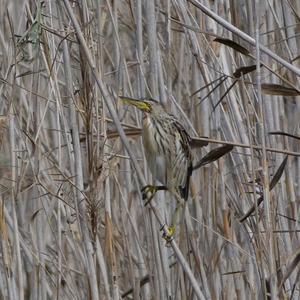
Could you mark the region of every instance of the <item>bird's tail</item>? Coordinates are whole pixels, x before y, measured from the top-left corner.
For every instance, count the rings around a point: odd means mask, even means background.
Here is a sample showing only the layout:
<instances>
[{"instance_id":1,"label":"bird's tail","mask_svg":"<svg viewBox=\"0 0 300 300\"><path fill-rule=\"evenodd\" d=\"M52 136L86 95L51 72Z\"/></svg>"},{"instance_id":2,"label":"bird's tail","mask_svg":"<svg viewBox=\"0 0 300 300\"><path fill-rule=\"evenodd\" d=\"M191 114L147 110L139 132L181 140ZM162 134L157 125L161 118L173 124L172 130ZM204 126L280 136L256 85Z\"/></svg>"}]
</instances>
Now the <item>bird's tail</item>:
<instances>
[{"instance_id":1,"label":"bird's tail","mask_svg":"<svg viewBox=\"0 0 300 300\"><path fill-rule=\"evenodd\" d=\"M187 174L187 178L186 183L184 187L180 187L180 193L182 198L186 201L188 200L189 191L190 179L191 176L193 171L193 168L192 163L188 168Z\"/></svg>"}]
</instances>

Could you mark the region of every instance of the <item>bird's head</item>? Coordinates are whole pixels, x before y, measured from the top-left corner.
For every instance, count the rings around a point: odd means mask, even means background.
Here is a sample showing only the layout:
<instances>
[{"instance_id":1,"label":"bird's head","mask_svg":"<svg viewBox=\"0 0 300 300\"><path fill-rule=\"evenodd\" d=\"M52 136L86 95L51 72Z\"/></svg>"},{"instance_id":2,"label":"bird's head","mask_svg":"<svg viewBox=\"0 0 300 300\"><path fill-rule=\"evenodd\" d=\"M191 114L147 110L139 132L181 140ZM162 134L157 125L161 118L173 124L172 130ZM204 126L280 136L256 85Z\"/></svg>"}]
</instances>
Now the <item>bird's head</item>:
<instances>
[{"instance_id":1,"label":"bird's head","mask_svg":"<svg viewBox=\"0 0 300 300\"><path fill-rule=\"evenodd\" d=\"M155 114L160 112L164 110L161 104L155 100L150 98L138 100L138 99L129 98L127 97L119 96L120 99L124 102L130 105L132 105L136 107L141 110L144 114Z\"/></svg>"}]
</instances>

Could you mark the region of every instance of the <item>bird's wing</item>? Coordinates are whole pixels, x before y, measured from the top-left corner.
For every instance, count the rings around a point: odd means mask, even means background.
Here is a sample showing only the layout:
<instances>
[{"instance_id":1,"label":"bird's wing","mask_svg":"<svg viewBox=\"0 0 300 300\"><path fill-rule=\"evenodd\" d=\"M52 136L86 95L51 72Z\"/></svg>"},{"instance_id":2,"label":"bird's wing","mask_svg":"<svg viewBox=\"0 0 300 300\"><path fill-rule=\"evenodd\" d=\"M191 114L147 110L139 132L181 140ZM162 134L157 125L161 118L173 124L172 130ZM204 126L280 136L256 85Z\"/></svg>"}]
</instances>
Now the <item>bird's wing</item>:
<instances>
[{"instance_id":1,"label":"bird's wing","mask_svg":"<svg viewBox=\"0 0 300 300\"><path fill-rule=\"evenodd\" d=\"M188 160L192 162L191 144L192 140L190 136L182 125L175 119L174 118L173 123L175 129L180 135L181 146Z\"/></svg>"},{"instance_id":2,"label":"bird's wing","mask_svg":"<svg viewBox=\"0 0 300 300\"><path fill-rule=\"evenodd\" d=\"M181 150L178 150L184 152L179 156L181 157L180 161L179 168L183 168L185 169L184 178L182 178L180 188L181 195L186 201L188 197L189 187L190 177L192 174L193 167L192 164L192 155L190 146L191 140L191 138L183 126L175 119L174 118L173 123L175 131L179 133L180 139L180 146ZM179 172L177 173L181 174L180 170L178 170Z\"/></svg>"}]
</instances>

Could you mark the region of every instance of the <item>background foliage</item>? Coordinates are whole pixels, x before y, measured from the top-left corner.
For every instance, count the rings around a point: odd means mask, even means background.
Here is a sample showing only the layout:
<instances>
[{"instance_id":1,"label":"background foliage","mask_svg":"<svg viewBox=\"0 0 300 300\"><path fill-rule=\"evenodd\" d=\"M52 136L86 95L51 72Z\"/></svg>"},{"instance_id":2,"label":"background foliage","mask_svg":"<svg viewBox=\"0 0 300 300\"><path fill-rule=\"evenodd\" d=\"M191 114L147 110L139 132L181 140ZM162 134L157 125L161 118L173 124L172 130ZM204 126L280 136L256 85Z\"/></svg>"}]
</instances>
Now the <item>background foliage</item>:
<instances>
[{"instance_id":1,"label":"background foliage","mask_svg":"<svg viewBox=\"0 0 300 300\"><path fill-rule=\"evenodd\" d=\"M0 7L0 137L1 142L0 165L1 203L0 218L0 299L193 299L199 297L203 299L299 299L299 229L300 167L299 37L300 2L296 0L227 1L167 0L93 0L73 1L1 0ZM229 154L193 172L189 201L186 207L184 220L177 229L174 244L166 245L160 234L160 222L167 222L174 205L171 194L162 192L156 195L151 207L144 207L140 192L141 185L152 182L140 138L141 114L121 104L118 94L139 98L150 96L160 100L184 125L190 134L209 142L207 146L194 149L195 164L211 150L227 143L235 146ZM236 27L254 39L246 41L241 32L231 33ZM218 23L212 17L211 11L221 18Z\"/></svg>"}]
</instances>

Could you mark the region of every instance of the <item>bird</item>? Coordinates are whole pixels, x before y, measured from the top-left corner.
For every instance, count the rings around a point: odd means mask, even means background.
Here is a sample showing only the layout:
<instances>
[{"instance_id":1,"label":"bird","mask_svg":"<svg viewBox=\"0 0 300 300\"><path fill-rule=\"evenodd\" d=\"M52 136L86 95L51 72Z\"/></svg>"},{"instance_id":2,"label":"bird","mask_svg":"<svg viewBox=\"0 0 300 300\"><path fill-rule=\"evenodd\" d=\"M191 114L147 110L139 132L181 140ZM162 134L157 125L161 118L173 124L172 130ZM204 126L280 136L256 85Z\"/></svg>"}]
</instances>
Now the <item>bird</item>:
<instances>
[{"instance_id":1,"label":"bird","mask_svg":"<svg viewBox=\"0 0 300 300\"><path fill-rule=\"evenodd\" d=\"M119 96L122 101L137 108L143 112L142 130L143 144L145 151L146 160L152 174L153 179L158 181L163 185L148 185L142 188L143 198L148 198L145 206L149 203L157 191L162 190L167 190L172 193L177 201L177 205L172 217L171 225L165 227L163 236L167 241L171 241L174 234L178 217L182 212L184 205L188 198L190 179L193 169L193 161L191 147L191 138L183 126L176 117L171 114L167 113L162 104L152 98L140 99L142 100ZM150 192L150 198L146 197Z\"/></svg>"}]
</instances>

